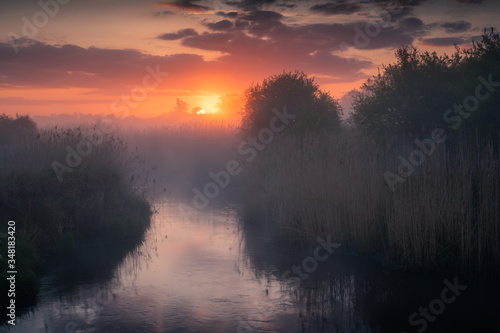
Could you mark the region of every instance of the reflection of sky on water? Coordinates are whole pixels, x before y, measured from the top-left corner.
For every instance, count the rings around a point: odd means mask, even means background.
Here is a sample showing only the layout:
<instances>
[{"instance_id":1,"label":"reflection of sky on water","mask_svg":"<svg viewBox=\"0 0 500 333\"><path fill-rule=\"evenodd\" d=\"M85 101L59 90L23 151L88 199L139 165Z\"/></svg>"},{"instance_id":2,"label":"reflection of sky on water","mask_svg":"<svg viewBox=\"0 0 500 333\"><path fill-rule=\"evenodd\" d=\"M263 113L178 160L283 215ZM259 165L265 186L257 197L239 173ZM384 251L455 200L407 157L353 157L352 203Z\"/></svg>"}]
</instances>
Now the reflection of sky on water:
<instances>
[{"instance_id":1,"label":"reflection of sky on water","mask_svg":"<svg viewBox=\"0 0 500 333\"><path fill-rule=\"evenodd\" d=\"M244 241L234 212L230 210L206 213L196 222L183 220L176 205L166 203L155 217L152 228L147 234L145 243L131 254L127 256L115 271L111 280L93 282L76 286L71 292L59 291L50 284L51 276L45 277L42 284L50 287L40 293L40 302L33 311L19 319L13 332L63 332L67 331L132 332L141 330L151 332L177 332L235 331L240 321L247 322L254 328L264 329L281 310L291 305L276 279L256 278L243 255Z\"/></svg>"},{"instance_id":2,"label":"reflection of sky on water","mask_svg":"<svg viewBox=\"0 0 500 333\"><path fill-rule=\"evenodd\" d=\"M232 209L207 210L194 221L183 220L176 204L166 204L159 209L143 244L124 257L110 248L101 250L82 249L78 256L86 259L77 266L52 264L51 275L44 276L38 304L32 311L18 318L11 332L31 333L36 332L219 332L397 332L414 329L408 324L408 316L420 307L428 304L442 289L443 276L411 274L386 270L372 259L346 255L332 255L302 282L298 289L282 279L283 273L310 255L313 248L300 250L288 244L270 239L264 229L242 227ZM500 292L489 284L482 289L473 286L437 321L428 326L427 332L447 330L451 326L465 329L466 319L471 322L470 327L489 320L485 327L490 329L494 324L491 313L498 311L498 306L477 302L487 295L500 297ZM100 263L93 269L94 262ZM474 310L476 315L468 315Z\"/></svg>"}]
</instances>

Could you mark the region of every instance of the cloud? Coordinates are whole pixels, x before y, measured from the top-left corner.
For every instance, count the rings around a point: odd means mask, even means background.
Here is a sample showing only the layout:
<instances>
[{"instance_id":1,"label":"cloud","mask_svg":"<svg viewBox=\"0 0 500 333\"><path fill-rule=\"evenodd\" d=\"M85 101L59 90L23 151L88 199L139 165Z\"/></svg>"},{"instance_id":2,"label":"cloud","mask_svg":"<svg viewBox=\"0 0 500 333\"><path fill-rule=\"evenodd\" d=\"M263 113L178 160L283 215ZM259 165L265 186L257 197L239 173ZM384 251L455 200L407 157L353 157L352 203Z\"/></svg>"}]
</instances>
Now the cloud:
<instances>
[{"instance_id":1,"label":"cloud","mask_svg":"<svg viewBox=\"0 0 500 333\"><path fill-rule=\"evenodd\" d=\"M245 20L253 22L264 22L275 21L280 20L283 16L283 15L277 12L273 11L266 11L256 10L258 11L253 11L241 17L242 20Z\"/></svg>"},{"instance_id":2,"label":"cloud","mask_svg":"<svg viewBox=\"0 0 500 333\"><path fill-rule=\"evenodd\" d=\"M297 6L296 4L290 3L280 3L275 5L278 7L290 9L298 7Z\"/></svg>"},{"instance_id":3,"label":"cloud","mask_svg":"<svg viewBox=\"0 0 500 333\"><path fill-rule=\"evenodd\" d=\"M399 2L401 5L406 6L419 6L423 3L427 1L428 0L401 0L397 1L393 1L395 2ZM379 2L388 2L390 3L391 1L382 0Z\"/></svg>"},{"instance_id":4,"label":"cloud","mask_svg":"<svg viewBox=\"0 0 500 333\"><path fill-rule=\"evenodd\" d=\"M197 69L204 64L202 56L196 55L181 54L166 56L160 56L148 55L136 50L126 49L104 49L92 47L86 48L68 44L60 46L55 46L38 42L30 44L19 46L19 54L15 54L10 44L0 42L0 87L9 88L25 88L30 87L53 88L88 88L125 91L128 84L141 85L143 77L148 73L147 67L154 69L158 68L162 71L173 73L180 71L190 72Z\"/></svg>"},{"instance_id":5,"label":"cloud","mask_svg":"<svg viewBox=\"0 0 500 333\"><path fill-rule=\"evenodd\" d=\"M420 39L421 42L426 45L431 46L451 46L455 44L460 45L466 42L466 38L452 37L438 37L434 38L424 38Z\"/></svg>"},{"instance_id":6,"label":"cloud","mask_svg":"<svg viewBox=\"0 0 500 333\"><path fill-rule=\"evenodd\" d=\"M90 98L82 99L66 99L68 100L60 99L29 99L21 97L7 97L3 98L0 98L0 105L49 105L64 104L68 105L83 104L105 103L110 102L106 99L88 99Z\"/></svg>"},{"instance_id":7,"label":"cloud","mask_svg":"<svg viewBox=\"0 0 500 333\"><path fill-rule=\"evenodd\" d=\"M236 22L236 26L240 29L246 29L250 34L258 36L268 36L279 28L286 29L286 26L280 21L283 17L283 15L277 12L273 11L262 11L258 10L256 11L252 11L246 14L241 16Z\"/></svg>"},{"instance_id":8,"label":"cloud","mask_svg":"<svg viewBox=\"0 0 500 333\"><path fill-rule=\"evenodd\" d=\"M410 17L402 19L398 22L398 23L400 27L410 30L414 30L416 31L420 30L424 28L424 22L420 19L416 17Z\"/></svg>"},{"instance_id":9,"label":"cloud","mask_svg":"<svg viewBox=\"0 0 500 333\"><path fill-rule=\"evenodd\" d=\"M483 37L478 35L479 36L463 37L465 38L459 37L446 37L428 38L424 38L420 39L420 42L425 45L430 46L451 46L455 44L460 45L469 44L473 41L480 41Z\"/></svg>"},{"instance_id":10,"label":"cloud","mask_svg":"<svg viewBox=\"0 0 500 333\"><path fill-rule=\"evenodd\" d=\"M215 14L226 18L237 18L239 15L240 14L236 11L234 11L228 12L219 11Z\"/></svg>"},{"instance_id":11,"label":"cloud","mask_svg":"<svg viewBox=\"0 0 500 333\"><path fill-rule=\"evenodd\" d=\"M164 10L162 11L157 11L153 12L153 16L156 17L160 17L169 16L174 14L175 13L169 10Z\"/></svg>"},{"instance_id":12,"label":"cloud","mask_svg":"<svg viewBox=\"0 0 500 333\"><path fill-rule=\"evenodd\" d=\"M154 4L155 6L171 8L180 10L184 10L194 12L201 12L210 10L210 8L205 6L203 6L196 4L191 0L177 0L179 1L165 2L155 2Z\"/></svg>"},{"instance_id":13,"label":"cloud","mask_svg":"<svg viewBox=\"0 0 500 333\"><path fill-rule=\"evenodd\" d=\"M129 49L116 50L95 48L84 48L73 45L55 46L37 42L20 45L20 53L17 58L9 44L0 44L0 87L38 86L43 87L88 87L98 89L120 89L127 84L140 83L147 67L154 68L158 66L176 76L175 81L164 84L180 89L207 89L202 86L229 86L232 90L246 80L250 82L259 80L283 69L292 70L303 70L307 73L321 73L323 83L340 82L353 82L366 77L365 71L374 67L372 62L362 59L352 59L348 62L343 55L341 46L344 42L354 47L359 31L366 32L366 22L322 23L299 23L289 20L280 12L269 10L218 12L219 21L204 23L210 32L198 32L191 28L165 33L156 38L160 41L180 41L181 45L192 48L194 53L204 50L219 52L219 57L209 61L197 54L175 54L164 56L156 56ZM383 49L393 49L402 45L410 45L426 26L419 18L407 17L380 29L362 48L366 50Z\"/></svg>"},{"instance_id":14,"label":"cloud","mask_svg":"<svg viewBox=\"0 0 500 333\"><path fill-rule=\"evenodd\" d=\"M245 0L237 1L227 0L224 2L228 5L236 7L242 9L246 11L252 11L261 9L266 6L270 6L276 4L278 0Z\"/></svg>"},{"instance_id":15,"label":"cloud","mask_svg":"<svg viewBox=\"0 0 500 333\"><path fill-rule=\"evenodd\" d=\"M181 42L185 46L207 50L235 54L252 53L257 46L261 47L261 52L258 57L266 56L266 52L270 52L279 47L287 50L295 48L289 52L297 52L296 49L309 53L324 51L330 52L339 51L342 43L354 45L356 38L366 30L367 22L339 23L325 24L325 23L296 25L288 25L281 22L283 15L277 12L256 10L239 15L233 26L229 20L205 24L213 30L224 30L225 34L214 34L208 33L197 36L190 36ZM380 28L377 36L368 38L369 40L362 48L369 49L392 48L411 44L415 37L423 33L425 26L419 18L407 18L402 20L398 24ZM240 49L236 49L235 45L239 45Z\"/></svg>"},{"instance_id":16,"label":"cloud","mask_svg":"<svg viewBox=\"0 0 500 333\"><path fill-rule=\"evenodd\" d=\"M194 36L198 34L194 29L188 28L186 29L182 29L175 33L166 33L161 35L157 37L158 39L167 40L176 40L184 38L190 36Z\"/></svg>"},{"instance_id":17,"label":"cloud","mask_svg":"<svg viewBox=\"0 0 500 333\"><path fill-rule=\"evenodd\" d=\"M441 23L441 27L445 28L447 33L452 33L463 32L469 30L472 24L466 21L462 20L460 21L450 22L446 22L442 24Z\"/></svg>"},{"instance_id":18,"label":"cloud","mask_svg":"<svg viewBox=\"0 0 500 333\"><path fill-rule=\"evenodd\" d=\"M311 7L310 6L310 10L314 12L318 12L327 15L350 14L360 11L363 8L361 4L357 3L350 3L343 1L336 3L331 3L317 4Z\"/></svg>"},{"instance_id":19,"label":"cloud","mask_svg":"<svg viewBox=\"0 0 500 333\"><path fill-rule=\"evenodd\" d=\"M458 2L470 4L482 4L483 2L483 0L458 0Z\"/></svg>"},{"instance_id":20,"label":"cloud","mask_svg":"<svg viewBox=\"0 0 500 333\"><path fill-rule=\"evenodd\" d=\"M207 23L206 25L210 30L221 31L231 29L233 26L233 22L232 22L228 20L223 20L213 23Z\"/></svg>"}]
</instances>

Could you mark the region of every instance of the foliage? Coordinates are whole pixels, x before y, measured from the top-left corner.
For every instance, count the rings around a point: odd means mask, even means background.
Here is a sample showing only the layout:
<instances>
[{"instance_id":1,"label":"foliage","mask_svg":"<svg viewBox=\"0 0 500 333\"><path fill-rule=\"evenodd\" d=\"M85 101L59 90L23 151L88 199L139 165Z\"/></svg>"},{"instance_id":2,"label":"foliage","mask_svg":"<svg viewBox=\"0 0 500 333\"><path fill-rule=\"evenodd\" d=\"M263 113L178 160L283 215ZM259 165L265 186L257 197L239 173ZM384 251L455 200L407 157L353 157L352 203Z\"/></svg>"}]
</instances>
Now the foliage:
<instances>
[{"instance_id":1,"label":"foliage","mask_svg":"<svg viewBox=\"0 0 500 333\"><path fill-rule=\"evenodd\" d=\"M351 119L364 133L377 139L402 136L413 138L427 132L436 127L447 128L455 124L446 119L445 113L450 109L455 110L455 105L464 104L464 99L475 94L476 88L482 82L477 79L480 75L487 80L490 74L495 82L500 80L500 47L499 36L492 31L488 34L485 30L481 42L474 43L472 49L462 50L458 48L452 56L445 55L439 56L434 52L422 52L412 46L399 48L396 52L396 63L385 66L382 74L375 76L364 84L361 92L355 97ZM497 107L500 95L496 92L480 103L478 109L460 119L460 126L453 126L452 129L465 128L470 131L478 129L484 136L496 136L500 119ZM457 118L457 112L451 110L449 114Z\"/></svg>"},{"instance_id":2,"label":"foliage","mask_svg":"<svg viewBox=\"0 0 500 333\"><path fill-rule=\"evenodd\" d=\"M317 83L302 72L297 71L293 73L287 72L271 76L260 83L250 86L245 92L246 101L242 114L242 127L245 132L256 133L263 128L269 127L270 120L275 116L273 109L281 110L286 106L287 112L296 116L293 123L287 127L287 131L298 134L330 131L336 129L340 126L339 114L341 110L339 103L328 93L320 90Z\"/></svg>"},{"instance_id":3,"label":"foliage","mask_svg":"<svg viewBox=\"0 0 500 333\"><path fill-rule=\"evenodd\" d=\"M93 144L91 153L82 157L82 162L70 172L64 173L63 182L59 181L51 165L54 161L67 162L68 147L76 147L84 140L89 140L93 129L87 128L37 130L34 122L27 116L13 118L3 115L0 119L1 132L14 135L15 141L11 137L0 146L0 220L5 221L14 220L16 224L16 242L19 246L15 261L22 263L22 275L18 282L19 289L26 290L27 299L36 293L35 273L41 256L45 256L52 252L66 250L77 245L114 240L139 239L149 225L152 213L150 205L133 180L141 177L134 172L135 160L128 155L126 146L122 141L111 135L105 135L99 143ZM0 268L4 268L6 261L1 259ZM2 293L6 286L0 283ZM19 299L21 304L27 300ZM6 253L1 253L4 259Z\"/></svg>"},{"instance_id":4,"label":"foliage","mask_svg":"<svg viewBox=\"0 0 500 333\"><path fill-rule=\"evenodd\" d=\"M5 145L15 140L25 136L31 136L37 134L37 126L35 122L27 115L23 116L16 115L15 119L5 114L0 114L0 145Z\"/></svg>"}]
</instances>

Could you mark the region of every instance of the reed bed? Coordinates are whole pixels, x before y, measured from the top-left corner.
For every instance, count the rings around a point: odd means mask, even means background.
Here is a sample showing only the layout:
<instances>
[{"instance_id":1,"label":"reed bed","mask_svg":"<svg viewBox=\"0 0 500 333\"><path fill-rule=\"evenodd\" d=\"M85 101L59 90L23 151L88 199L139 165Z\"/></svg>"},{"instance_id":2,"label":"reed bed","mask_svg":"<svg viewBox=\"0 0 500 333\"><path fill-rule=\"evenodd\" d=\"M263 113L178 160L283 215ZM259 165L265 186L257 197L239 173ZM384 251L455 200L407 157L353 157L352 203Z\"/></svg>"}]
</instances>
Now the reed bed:
<instances>
[{"instance_id":1,"label":"reed bed","mask_svg":"<svg viewBox=\"0 0 500 333\"><path fill-rule=\"evenodd\" d=\"M247 216L259 216L271 224L275 224L286 238L299 242L314 242L316 238L330 236L333 241L342 243L344 248L367 254L385 254L388 259L411 269L451 269L476 273L485 272L499 272L500 248L499 224L500 220L500 164L498 146L492 143L480 144L461 143L467 140L460 140L447 145L437 145L436 149L404 182L395 184L395 192L391 191L384 178L385 171L397 172L399 154L406 158L417 146L409 142L383 147L357 134L351 129L345 129L339 134L301 138L280 137L262 152L244 175L246 193L243 212Z\"/></svg>"},{"instance_id":2,"label":"reed bed","mask_svg":"<svg viewBox=\"0 0 500 333\"><path fill-rule=\"evenodd\" d=\"M85 140L89 140L95 129L89 126L67 129L56 128L23 133L12 137L0 144L0 203L3 219L15 220L18 227L18 236L33 243L36 248L50 249L62 245L61 240L67 246L80 242L96 241L108 235L118 238L140 235L147 226L152 212L141 183L137 181L142 162L138 157L128 153L127 145L120 139L112 135L106 135L93 144L89 153L80 156L81 162L76 165L67 165L68 147L76 151L79 144ZM71 169L65 171L59 180L53 165L54 161Z\"/></svg>"}]
</instances>

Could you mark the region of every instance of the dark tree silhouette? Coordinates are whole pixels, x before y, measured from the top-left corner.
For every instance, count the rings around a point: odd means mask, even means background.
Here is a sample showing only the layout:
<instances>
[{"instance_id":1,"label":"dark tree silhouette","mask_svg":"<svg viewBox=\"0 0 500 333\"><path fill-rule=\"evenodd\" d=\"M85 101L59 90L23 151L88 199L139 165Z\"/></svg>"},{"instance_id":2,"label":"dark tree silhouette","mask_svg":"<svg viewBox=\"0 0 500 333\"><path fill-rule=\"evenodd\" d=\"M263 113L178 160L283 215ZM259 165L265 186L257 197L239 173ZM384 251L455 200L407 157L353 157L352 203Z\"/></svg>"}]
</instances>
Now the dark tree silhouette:
<instances>
[{"instance_id":1,"label":"dark tree silhouette","mask_svg":"<svg viewBox=\"0 0 500 333\"><path fill-rule=\"evenodd\" d=\"M260 84L255 84L249 87L245 92L246 101L242 113L242 127L245 132L256 133L261 129L269 126L271 119L275 116L273 109L281 110L286 106L287 112L296 116L293 123L288 126L286 131L295 134L316 133L334 130L340 126L340 118L341 108L338 102L328 93L320 90L318 84L314 82L314 78L310 78L302 72L284 72L277 75L273 75L266 79Z\"/></svg>"},{"instance_id":2,"label":"dark tree silhouette","mask_svg":"<svg viewBox=\"0 0 500 333\"><path fill-rule=\"evenodd\" d=\"M12 141L14 141L22 137L34 135L38 132L36 123L27 115L22 116L16 115L16 118L12 117L5 114L0 114L0 145Z\"/></svg>"},{"instance_id":3,"label":"dark tree silhouette","mask_svg":"<svg viewBox=\"0 0 500 333\"><path fill-rule=\"evenodd\" d=\"M481 75L487 82L490 75L495 82L500 80L500 49L499 36L492 31L490 33L484 32L482 42L474 43L472 48L467 50L458 49L452 56L444 55L439 57L436 53L422 52L412 46L399 48L396 52L396 63L384 66L383 73L370 79L363 85L362 90L354 99L351 119L360 130L377 139L398 136L415 137L436 127L477 131L483 134L495 135L499 128L500 118L498 110L499 94L490 93L486 99L480 100L474 112L460 111L460 104L475 102L472 98L465 100L468 96L474 96L478 85L483 82L478 79Z\"/></svg>"}]
</instances>

